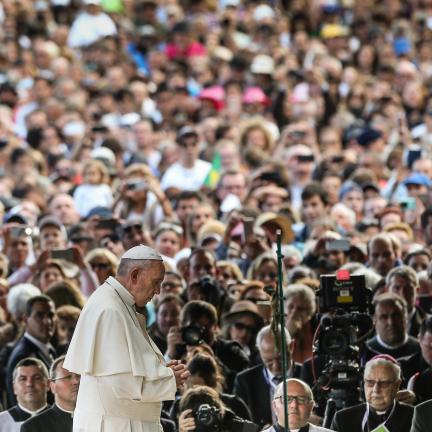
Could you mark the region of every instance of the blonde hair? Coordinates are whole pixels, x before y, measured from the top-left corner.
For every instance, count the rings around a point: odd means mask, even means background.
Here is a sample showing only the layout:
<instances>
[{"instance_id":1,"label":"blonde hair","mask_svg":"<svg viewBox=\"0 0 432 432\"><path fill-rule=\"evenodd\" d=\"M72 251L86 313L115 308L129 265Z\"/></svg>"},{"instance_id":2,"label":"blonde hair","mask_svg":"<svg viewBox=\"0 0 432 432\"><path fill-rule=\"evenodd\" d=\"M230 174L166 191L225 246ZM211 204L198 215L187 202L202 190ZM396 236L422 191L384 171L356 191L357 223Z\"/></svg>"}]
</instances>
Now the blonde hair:
<instances>
[{"instance_id":1,"label":"blonde hair","mask_svg":"<svg viewBox=\"0 0 432 432\"><path fill-rule=\"evenodd\" d=\"M99 184L108 184L109 182L109 175L108 171L106 167L101 161L93 159L91 159L84 164L83 171L83 176L88 168L96 168L99 172L101 177L100 180Z\"/></svg>"}]
</instances>

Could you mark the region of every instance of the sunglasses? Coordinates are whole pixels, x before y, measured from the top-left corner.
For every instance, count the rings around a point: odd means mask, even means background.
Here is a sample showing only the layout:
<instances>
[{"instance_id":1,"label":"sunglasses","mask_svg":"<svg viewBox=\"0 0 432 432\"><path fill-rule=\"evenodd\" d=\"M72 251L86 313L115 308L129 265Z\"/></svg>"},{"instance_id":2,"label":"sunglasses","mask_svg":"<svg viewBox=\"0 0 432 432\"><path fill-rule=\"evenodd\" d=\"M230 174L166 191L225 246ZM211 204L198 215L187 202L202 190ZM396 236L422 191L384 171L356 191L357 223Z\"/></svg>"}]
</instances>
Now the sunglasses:
<instances>
[{"instance_id":1,"label":"sunglasses","mask_svg":"<svg viewBox=\"0 0 432 432\"><path fill-rule=\"evenodd\" d=\"M248 325L241 322L235 322L234 325L233 325L236 330L241 331L247 331L251 333L252 333L255 331L255 327L251 326Z\"/></svg>"}]
</instances>

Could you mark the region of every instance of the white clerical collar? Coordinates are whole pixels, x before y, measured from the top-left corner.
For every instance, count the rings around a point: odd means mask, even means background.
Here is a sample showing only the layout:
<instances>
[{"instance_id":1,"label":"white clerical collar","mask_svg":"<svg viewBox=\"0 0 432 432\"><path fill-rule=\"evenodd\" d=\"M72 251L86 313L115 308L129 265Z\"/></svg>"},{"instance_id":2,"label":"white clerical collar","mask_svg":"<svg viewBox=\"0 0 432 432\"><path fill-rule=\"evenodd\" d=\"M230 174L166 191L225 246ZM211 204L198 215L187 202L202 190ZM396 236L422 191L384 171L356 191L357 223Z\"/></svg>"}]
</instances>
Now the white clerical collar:
<instances>
[{"instance_id":1,"label":"white clerical collar","mask_svg":"<svg viewBox=\"0 0 432 432\"><path fill-rule=\"evenodd\" d=\"M116 289L116 290L124 302L128 305L132 307L135 305L135 301L132 295L118 280L111 276L108 278L106 282Z\"/></svg>"},{"instance_id":2,"label":"white clerical collar","mask_svg":"<svg viewBox=\"0 0 432 432\"><path fill-rule=\"evenodd\" d=\"M50 344L45 344L40 341L31 335L27 332L26 333L25 331L24 336L40 349L47 357L50 357L50 350L49 350L51 346Z\"/></svg>"},{"instance_id":3,"label":"white clerical collar","mask_svg":"<svg viewBox=\"0 0 432 432\"><path fill-rule=\"evenodd\" d=\"M408 340L408 335L405 335L404 341L401 343L397 345L391 346L387 344L382 340L378 334L377 335L377 340L379 343L380 344L387 349L391 350L395 350L399 348L405 344Z\"/></svg>"},{"instance_id":4,"label":"white clerical collar","mask_svg":"<svg viewBox=\"0 0 432 432\"><path fill-rule=\"evenodd\" d=\"M72 417L73 417L73 415L74 411L71 411L63 409L58 403L55 403L55 405L59 410L68 414Z\"/></svg>"},{"instance_id":5,"label":"white clerical collar","mask_svg":"<svg viewBox=\"0 0 432 432\"><path fill-rule=\"evenodd\" d=\"M22 404L17 403L18 407L23 411L31 415L32 416L34 416L42 411L46 409L47 405L46 403L43 407L35 411L30 411L32 410L27 409L21 405Z\"/></svg>"}]
</instances>

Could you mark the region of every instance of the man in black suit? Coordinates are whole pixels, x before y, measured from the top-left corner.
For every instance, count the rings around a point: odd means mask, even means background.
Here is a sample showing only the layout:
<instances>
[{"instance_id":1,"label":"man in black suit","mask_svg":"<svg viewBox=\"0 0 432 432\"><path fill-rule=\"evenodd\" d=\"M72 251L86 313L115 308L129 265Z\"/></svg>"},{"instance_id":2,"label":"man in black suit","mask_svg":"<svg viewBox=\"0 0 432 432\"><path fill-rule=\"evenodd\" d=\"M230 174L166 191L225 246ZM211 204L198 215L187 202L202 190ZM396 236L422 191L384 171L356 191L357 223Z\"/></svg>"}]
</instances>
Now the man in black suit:
<instances>
[{"instance_id":1,"label":"man in black suit","mask_svg":"<svg viewBox=\"0 0 432 432\"><path fill-rule=\"evenodd\" d=\"M234 393L245 401L249 408L252 414L252 421L262 428L265 425L274 423L275 419L272 415L272 403L274 392L276 387L282 380L282 368L280 359L280 355L277 350L275 339L270 326L264 326L257 335L257 344L263 364L258 365L248 369L238 374L235 379L234 386ZM286 332L288 369L287 370L287 378L298 378L300 373L300 365L292 363L293 342L287 330Z\"/></svg>"},{"instance_id":2,"label":"man in black suit","mask_svg":"<svg viewBox=\"0 0 432 432\"><path fill-rule=\"evenodd\" d=\"M430 431L432 422L432 399L422 403L416 406L414 412L414 416L410 432L426 432Z\"/></svg>"},{"instance_id":3,"label":"man in black suit","mask_svg":"<svg viewBox=\"0 0 432 432\"><path fill-rule=\"evenodd\" d=\"M378 354L387 354L398 360L405 357L408 357L420 352L420 346L417 340L413 337L408 335L408 313L406 301L401 297L394 293L386 293L376 296L373 302L375 308L374 317L376 336L366 342L366 359L368 360Z\"/></svg>"},{"instance_id":4,"label":"man in black suit","mask_svg":"<svg viewBox=\"0 0 432 432\"><path fill-rule=\"evenodd\" d=\"M27 358L20 361L16 366L14 370L12 379L13 383L13 389L17 399L17 404L8 410L0 413L0 431L5 432L19 431L21 423L29 418L47 409L48 372L45 366L40 360L33 358Z\"/></svg>"},{"instance_id":5,"label":"man in black suit","mask_svg":"<svg viewBox=\"0 0 432 432\"><path fill-rule=\"evenodd\" d=\"M50 372L50 390L54 394L55 402L52 407L40 414L29 419L22 424L20 432L54 432L58 431L67 432L72 432L73 420L73 414L75 407L79 388L80 376L70 372L63 368L63 364L65 356L61 356L53 362Z\"/></svg>"},{"instance_id":6,"label":"man in black suit","mask_svg":"<svg viewBox=\"0 0 432 432\"><path fill-rule=\"evenodd\" d=\"M13 371L18 362L23 359L29 357L33 357L42 361L49 370L55 355L55 351L52 345L49 343L54 333L55 325L55 308L54 304L50 298L44 295L32 297L28 300L24 319L25 325L25 332L23 336L16 344L11 353L6 367L7 389L7 394L9 406L16 405L16 399L13 391L12 378Z\"/></svg>"},{"instance_id":7,"label":"man in black suit","mask_svg":"<svg viewBox=\"0 0 432 432\"><path fill-rule=\"evenodd\" d=\"M364 390L367 403L365 403L344 409L336 413L331 426L331 430L342 432L348 431L353 432L357 432L372 431L383 424L390 432L409 432L413 415L413 407L396 401L396 395L399 389L401 382L401 370L395 359L387 355L378 355L366 364L364 372Z\"/></svg>"}]
</instances>

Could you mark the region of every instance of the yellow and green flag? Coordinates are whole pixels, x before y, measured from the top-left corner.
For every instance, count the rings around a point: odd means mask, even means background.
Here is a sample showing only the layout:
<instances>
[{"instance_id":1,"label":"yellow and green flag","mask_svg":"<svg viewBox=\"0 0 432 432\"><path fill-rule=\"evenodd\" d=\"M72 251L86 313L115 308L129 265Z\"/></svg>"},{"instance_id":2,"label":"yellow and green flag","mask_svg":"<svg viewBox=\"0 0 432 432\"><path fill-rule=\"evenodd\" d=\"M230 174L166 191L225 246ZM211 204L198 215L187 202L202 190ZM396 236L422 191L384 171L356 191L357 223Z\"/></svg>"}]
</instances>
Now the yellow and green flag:
<instances>
[{"instance_id":1,"label":"yellow and green flag","mask_svg":"<svg viewBox=\"0 0 432 432\"><path fill-rule=\"evenodd\" d=\"M211 168L204 182L204 186L214 189L218 183L222 167L221 166L221 158L220 153L216 153L214 157L213 156L212 164Z\"/></svg>"}]
</instances>

